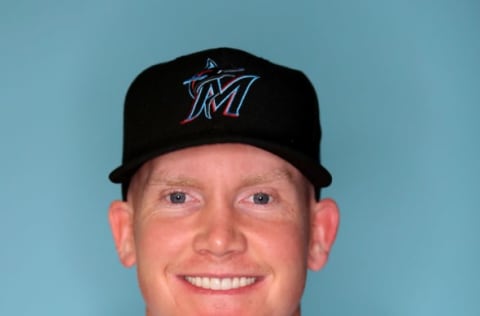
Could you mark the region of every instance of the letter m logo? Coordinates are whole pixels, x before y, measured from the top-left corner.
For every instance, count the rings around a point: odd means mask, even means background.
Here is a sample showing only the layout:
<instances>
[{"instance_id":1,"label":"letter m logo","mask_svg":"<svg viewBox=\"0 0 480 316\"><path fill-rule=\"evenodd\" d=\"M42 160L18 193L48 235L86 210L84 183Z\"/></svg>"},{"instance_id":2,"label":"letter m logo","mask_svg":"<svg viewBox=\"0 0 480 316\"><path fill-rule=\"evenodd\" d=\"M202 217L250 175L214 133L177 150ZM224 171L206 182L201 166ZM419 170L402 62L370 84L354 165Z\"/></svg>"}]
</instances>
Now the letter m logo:
<instances>
[{"instance_id":1,"label":"letter m logo","mask_svg":"<svg viewBox=\"0 0 480 316\"><path fill-rule=\"evenodd\" d=\"M230 69L226 70L218 69L215 63L211 59L207 59L207 68L195 75L190 79L184 82L184 85L188 85L190 95L193 99L193 103L189 114L180 124L186 124L196 119L202 115L208 119L212 119L213 113L219 111L223 108L222 116L239 117L241 108L251 86L259 77L254 75L247 75L237 76L235 73L243 71L243 69Z\"/></svg>"}]
</instances>

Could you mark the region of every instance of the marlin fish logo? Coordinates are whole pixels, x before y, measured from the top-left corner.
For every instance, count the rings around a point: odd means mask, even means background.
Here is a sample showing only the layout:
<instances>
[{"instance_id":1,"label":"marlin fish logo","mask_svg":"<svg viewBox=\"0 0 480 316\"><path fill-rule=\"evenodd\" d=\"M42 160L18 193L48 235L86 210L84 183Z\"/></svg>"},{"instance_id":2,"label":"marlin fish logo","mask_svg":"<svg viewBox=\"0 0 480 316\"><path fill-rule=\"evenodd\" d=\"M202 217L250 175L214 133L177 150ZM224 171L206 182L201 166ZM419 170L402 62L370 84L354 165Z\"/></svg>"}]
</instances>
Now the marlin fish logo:
<instances>
[{"instance_id":1,"label":"marlin fish logo","mask_svg":"<svg viewBox=\"0 0 480 316\"><path fill-rule=\"evenodd\" d=\"M213 59L208 58L204 69L182 83L188 87L189 96L193 99L192 107L186 119L180 123L185 124L197 119L202 114L208 119L212 119L212 112L217 112L220 108L224 107L222 115L233 117L239 117L241 108L252 83L260 77L253 75L241 75L244 70L243 68L223 69L219 68Z\"/></svg>"}]
</instances>

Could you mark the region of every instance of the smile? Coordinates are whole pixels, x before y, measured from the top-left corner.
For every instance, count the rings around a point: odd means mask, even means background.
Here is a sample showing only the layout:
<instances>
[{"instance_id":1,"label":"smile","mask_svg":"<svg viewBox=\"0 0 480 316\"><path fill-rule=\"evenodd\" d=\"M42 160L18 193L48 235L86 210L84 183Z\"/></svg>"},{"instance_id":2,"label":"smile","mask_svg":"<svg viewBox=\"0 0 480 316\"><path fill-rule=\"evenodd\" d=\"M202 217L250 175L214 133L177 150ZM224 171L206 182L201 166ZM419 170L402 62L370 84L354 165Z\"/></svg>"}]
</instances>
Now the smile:
<instances>
[{"instance_id":1,"label":"smile","mask_svg":"<svg viewBox=\"0 0 480 316\"><path fill-rule=\"evenodd\" d=\"M256 277L239 277L223 278L207 277L189 276L185 276L184 279L188 282L194 286L205 289L216 290L220 290L222 291L236 289L248 286L256 282Z\"/></svg>"}]
</instances>

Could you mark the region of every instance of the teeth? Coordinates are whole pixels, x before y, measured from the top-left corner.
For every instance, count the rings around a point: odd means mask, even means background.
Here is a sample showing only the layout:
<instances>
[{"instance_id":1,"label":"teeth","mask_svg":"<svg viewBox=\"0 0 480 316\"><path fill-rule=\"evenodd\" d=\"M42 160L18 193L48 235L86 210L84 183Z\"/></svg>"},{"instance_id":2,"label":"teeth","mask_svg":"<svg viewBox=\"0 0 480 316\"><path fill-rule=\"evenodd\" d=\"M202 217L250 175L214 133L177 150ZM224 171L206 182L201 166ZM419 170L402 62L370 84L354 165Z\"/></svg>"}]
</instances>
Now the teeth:
<instances>
[{"instance_id":1,"label":"teeth","mask_svg":"<svg viewBox=\"0 0 480 316\"><path fill-rule=\"evenodd\" d=\"M239 288L247 286L252 284L256 281L256 277L244 277L222 278L197 277L191 276L185 276L185 280L191 284L198 287L206 289L217 290L227 290Z\"/></svg>"}]
</instances>

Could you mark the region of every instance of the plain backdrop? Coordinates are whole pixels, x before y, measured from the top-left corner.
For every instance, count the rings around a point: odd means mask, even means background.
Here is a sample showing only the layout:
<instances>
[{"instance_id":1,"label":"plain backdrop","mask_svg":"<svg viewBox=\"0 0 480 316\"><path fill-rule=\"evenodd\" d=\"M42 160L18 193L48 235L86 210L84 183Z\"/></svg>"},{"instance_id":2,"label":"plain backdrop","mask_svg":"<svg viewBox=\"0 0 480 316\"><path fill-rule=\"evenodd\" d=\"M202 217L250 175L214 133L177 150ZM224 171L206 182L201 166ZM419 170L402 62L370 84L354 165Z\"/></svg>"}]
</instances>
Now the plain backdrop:
<instances>
[{"instance_id":1,"label":"plain backdrop","mask_svg":"<svg viewBox=\"0 0 480 316\"><path fill-rule=\"evenodd\" d=\"M319 96L324 135L322 160L334 175L334 184L323 193L338 200L342 214L341 228L328 265L323 271L310 274L303 305L304 315L425 316L480 316L480 209L479 205L480 151L480 2L476 0L399 1L315 0L304 1L260 0L147 1L107 0L64 1L4 0L0 1L0 315L91 316L125 316L145 314L133 270L126 270L118 263L107 221L107 209L110 201L120 197L120 187L107 182L107 174L120 163L123 98L130 81L143 67L200 49L222 46L237 47L302 70L312 79Z\"/></svg>"}]
</instances>

